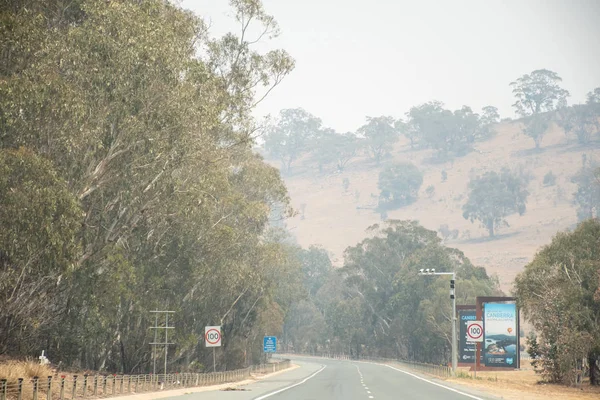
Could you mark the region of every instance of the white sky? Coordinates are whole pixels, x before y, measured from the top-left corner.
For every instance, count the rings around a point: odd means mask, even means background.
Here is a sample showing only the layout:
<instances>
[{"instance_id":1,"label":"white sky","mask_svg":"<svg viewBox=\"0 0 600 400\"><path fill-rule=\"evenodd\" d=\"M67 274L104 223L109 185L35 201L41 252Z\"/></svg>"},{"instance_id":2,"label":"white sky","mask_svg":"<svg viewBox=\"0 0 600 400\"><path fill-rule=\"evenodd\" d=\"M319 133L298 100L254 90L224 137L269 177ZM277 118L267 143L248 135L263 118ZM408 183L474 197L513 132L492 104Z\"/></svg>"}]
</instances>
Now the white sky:
<instances>
[{"instance_id":1,"label":"white sky","mask_svg":"<svg viewBox=\"0 0 600 400\"><path fill-rule=\"evenodd\" d=\"M275 115L283 108L301 107L321 118L324 124L341 132L354 131L364 122L366 116L389 115L402 118L410 107L434 99L442 101L452 110L468 104L477 112L485 105L497 106L502 117L514 117L512 92L508 84L523 74L542 68L553 70L563 78L563 86L571 92L570 103L583 102L587 92L600 85L600 0L437 0L294 0L263 0L266 11L274 16L283 33L266 46L284 48L296 59L296 68L256 110L256 116ZM211 32L216 35L235 30L227 0L181 0L182 6L192 10L212 23Z\"/></svg>"}]
</instances>

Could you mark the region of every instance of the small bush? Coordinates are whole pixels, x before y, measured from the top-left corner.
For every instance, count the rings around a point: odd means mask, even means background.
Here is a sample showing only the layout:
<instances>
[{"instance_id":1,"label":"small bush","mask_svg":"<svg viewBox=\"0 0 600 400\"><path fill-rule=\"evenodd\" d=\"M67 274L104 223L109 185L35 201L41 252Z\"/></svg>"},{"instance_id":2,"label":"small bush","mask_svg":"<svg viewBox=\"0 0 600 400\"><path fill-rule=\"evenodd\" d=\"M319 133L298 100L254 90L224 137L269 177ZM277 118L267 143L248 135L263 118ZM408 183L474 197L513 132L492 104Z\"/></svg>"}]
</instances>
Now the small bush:
<instances>
[{"instance_id":1,"label":"small bush","mask_svg":"<svg viewBox=\"0 0 600 400\"><path fill-rule=\"evenodd\" d=\"M543 185L546 186L554 186L556 183L556 176L551 172L553 171L550 171L544 176L543 181Z\"/></svg>"},{"instance_id":2,"label":"small bush","mask_svg":"<svg viewBox=\"0 0 600 400\"><path fill-rule=\"evenodd\" d=\"M344 191L347 192L350 185L350 182L348 178L347 177L343 179L343 185L342 183Z\"/></svg>"},{"instance_id":3,"label":"small bush","mask_svg":"<svg viewBox=\"0 0 600 400\"><path fill-rule=\"evenodd\" d=\"M426 188L425 193L429 198L433 197L434 193L435 193L435 189L433 185L430 185Z\"/></svg>"},{"instance_id":4,"label":"small bush","mask_svg":"<svg viewBox=\"0 0 600 400\"><path fill-rule=\"evenodd\" d=\"M6 379L8 385L18 385L18 378L22 378L27 381L36 376L42 378L53 375L52 368L48 365L42 365L37 361L10 361L0 364L0 379Z\"/></svg>"},{"instance_id":5,"label":"small bush","mask_svg":"<svg viewBox=\"0 0 600 400\"><path fill-rule=\"evenodd\" d=\"M447 180L447 172L444 170L442 170L441 175L441 181L444 182Z\"/></svg>"}]
</instances>

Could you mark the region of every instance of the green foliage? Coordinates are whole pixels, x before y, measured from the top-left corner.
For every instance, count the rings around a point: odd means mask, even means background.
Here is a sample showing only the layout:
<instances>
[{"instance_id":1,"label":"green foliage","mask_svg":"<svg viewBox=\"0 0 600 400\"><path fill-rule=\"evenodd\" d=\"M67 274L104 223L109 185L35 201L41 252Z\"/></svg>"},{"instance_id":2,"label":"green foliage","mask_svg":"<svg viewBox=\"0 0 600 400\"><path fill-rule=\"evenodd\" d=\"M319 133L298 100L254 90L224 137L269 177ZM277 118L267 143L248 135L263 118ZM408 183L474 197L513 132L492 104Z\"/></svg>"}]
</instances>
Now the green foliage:
<instances>
[{"instance_id":1,"label":"green foliage","mask_svg":"<svg viewBox=\"0 0 600 400\"><path fill-rule=\"evenodd\" d=\"M600 133L600 88L596 88L595 91L588 93L586 104L576 104L571 107L566 107L559 109L556 116L556 120L559 126L564 130L566 135L572 132L576 135L578 142L583 145L589 144L592 139Z\"/></svg>"},{"instance_id":2,"label":"green foliage","mask_svg":"<svg viewBox=\"0 0 600 400\"><path fill-rule=\"evenodd\" d=\"M318 165L320 172L323 172L325 166L333 164L337 171L343 171L348 163L359 154L359 150L363 144L353 133L339 134L330 129L322 129L311 145L312 158Z\"/></svg>"},{"instance_id":3,"label":"green foliage","mask_svg":"<svg viewBox=\"0 0 600 400\"><path fill-rule=\"evenodd\" d=\"M562 80L555 72L544 69L540 69L524 75L519 78L515 81L510 83L517 101L513 104L518 114L524 117L554 110L556 108L566 105L566 98L570 96L569 92L565 89L561 88L559 84Z\"/></svg>"},{"instance_id":4,"label":"green foliage","mask_svg":"<svg viewBox=\"0 0 600 400\"><path fill-rule=\"evenodd\" d=\"M257 0L233 0L233 14L240 27L239 34L229 33L219 38L210 37L202 20L172 3L157 0L110 2L79 0L66 5L57 1L12 2L10 7L0 6L0 152L3 235L0 244L3 263L0 301L11 306L0 310L1 351L16 354L39 348L40 338L55 362L114 372L148 372L150 356L148 328L154 321L148 310L174 308L176 351L170 353L169 368L182 367L192 360L204 366L213 363L202 342L205 324L223 324L228 351L218 358L218 368L244 365L244 351L256 360L260 355L260 337L267 331L280 332L286 312L302 293L301 264L290 244L267 231L270 214L290 215L288 196L278 171L252 152L257 125L252 117L254 106L292 70L295 62L282 50L259 53L249 32L258 30L266 36L277 35L276 23ZM23 295L18 315L10 294L14 288ZM30 278L19 280L13 273L29 271Z\"/></svg>"},{"instance_id":5,"label":"green foliage","mask_svg":"<svg viewBox=\"0 0 600 400\"><path fill-rule=\"evenodd\" d=\"M350 182L348 178L346 176L343 180L342 185L345 193L346 192L347 192L349 188L350 184Z\"/></svg>"},{"instance_id":6,"label":"green foliage","mask_svg":"<svg viewBox=\"0 0 600 400\"><path fill-rule=\"evenodd\" d=\"M533 139L535 143L536 149L540 149L542 140L549 127L549 121L547 115L534 114L527 119L525 123L524 133Z\"/></svg>"},{"instance_id":7,"label":"green foliage","mask_svg":"<svg viewBox=\"0 0 600 400\"><path fill-rule=\"evenodd\" d=\"M482 114L480 118L481 126L480 138L485 139L491 137L495 132L492 126L500 122L500 116L496 107L492 106L486 106L482 108Z\"/></svg>"},{"instance_id":8,"label":"green foliage","mask_svg":"<svg viewBox=\"0 0 600 400\"><path fill-rule=\"evenodd\" d=\"M372 226L369 230L369 237L354 247L349 247L345 252L345 263L341 272L345 278L346 295L364 305L360 308L362 323L353 327L357 339L371 355L399 357L438 363L449 359L450 342L447 333L451 331L449 318L451 308L447 293L447 279L425 278L417 275L418 270L433 265L440 271L457 271L457 284L458 304L467 304L473 301L475 295L489 295L496 293L497 283L487 276L484 269L474 267L460 251L442 246L436 232L430 231L411 221L390 221L383 226ZM403 343L399 347L393 343Z\"/></svg>"},{"instance_id":9,"label":"green foliage","mask_svg":"<svg viewBox=\"0 0 600 400\"><path fill-rule=\"evenodd\" d=\"M521 177L505 168L499 173L494 171L485 173L472 179L469 183L469 193L467 202L463 206L463 217L473 222L477 219L487 229L491 237L494 236L496 228L501 225L509 226L505 219L509 215L515 213L524 214L526 210L526 202L528 195L526 188L526 181Z\"/></svg>"},{"instance_id":10,"label":"green foliage","mask_svg":"<svg viewBox=\"0 0 600 400\"><path fill-rule=\"evenodd\" d=\"M600 302L597 301L599 292L600 250L600 222L595 219L589 219L579 224L574 231L558 233L549 245L543 247L535 257L515 279L515 290L521 310L539 334L538 338L530 340L530 353L536 358L534 367L550 381L571 384L575 383L574 367L579 359L588 358L591 368L591 382L600 383L596 365L600 348Z\"/></svg>"},{"instance_id":11,"label":"green foliage","mask_svg":"<svg viewBox=\"0 0 600 400\"><path fill-rule=\"evenodd\" d=\"M450 157L461 156L469 152L474 141L491 136L492 132L491 125L497 121L497 110L493 107L486 107L484 111L484 117L474 113L470 107L464 106L460 109L453 112L444 108L443 102L433 101L412 108L407 114L408 120L403 126L402 132L413 141L416 137L425 146L437 150L439 160L445 160Z\"/></svg>"},{"instance_id":12,"label":"green foliage","mask_svg":"<svg viewBox=\"0 0 600 400\"><path fill-rule=\"evenodd\" d=\"M429 199L433 197L435 193L435 189L433 185L430 185L426 188L425 193Z\"/></svg>"},{"instance_id":13,"label":"green foliage","mask_svg":"<svg viewBox=\"0 0 600 400\"><path fill-rule=\"evenodd\" d=\"M54 327L60 317L54 314L52 298L65 289L65 283L71 274L80 249L78 238L84 216L77 199L71 194L65 181L58 176L50 162L38 156L29 150L22 148L18 150L0 149L0 240L0 329L3 333L0 338L0 354L20 346L26 354L37 350L35 343L46 336L50 327Z\"/></svg>"},{"instance_id":14,"label":"green foliage","mask_svg":"<svg viewBox=\"0 0 600 400\"><path fill-rule=\"evenodd\" d=\"M600 210L600 167L597 162L592 161L588 164L585 164L571 180L573 183L577 184L577 190L574 194L574 201L577 206L577 216L580 221L590 218L594 216L594 210Z\"/></svg>"},{"instance_id":15,"label":"green foliage","mask_svg":"<svg viewBox=\"0 0 600 400\"><path fill-rule=\"evenodd\" d=\"M434 363L447 362L450 356L450 322L448 318L451 312L446 279L424 278L417 275L419 269L435 265L440 271L457 271L457 300L459 304L472 304L477 295L499 295L497 279L488 277L484 268L474 267L460 251L442 246L436 232L427 230L413 221L390 221L381 226L375 225L369 228L366 239L355 246L346 248L344 268L334 270L325 250L313 247L300 253L304 267L304 285L307 295L305 299L293 306L286 318L284 342L300 352L332 352L349 354L353 357L369 356L396 357Z\"/></svg>"},{"instance_id":16,"label":"green foliage","mask_svg":"<svg viewBox=\"0 0 600 400\"><path fill-rule=\"evenodd\" d=\"M300 109L287 109L281 110L279 120L277 124L269 127L268 131L265 136L265 149L271 157L281 160L284 170L289 173L292 167L292 163L311 148L312 141L316 140L320 132L321 126L321 120L304 110Z\"/></svg>"},{"instance_id":17,"label":"green foliage","mask_svg":"<svg viewBox=\"0 0 600 400\"><path fill-rule=\"evenodd\" d=\"M387 167L379 174L378 187L380 191L379 204L380 208L391 208L403 206L414 202L418 196L419 190L423 182L423 174L416 166L410 163L399 163Z\"/></svg>"},{"instance_id":18,"label":"green foliage","mask_svg":"<svg viewBox=\"0 0 600 400\"><path fill-rule=\"evenodd\" d=\"M366 141L366 145L372 157L376 162L378 166L382 159L391 152L393 144L397 142L399 134L394 125L395 123L393 117L381 116L379 117L367 117L367 123L358 129L358 133L362 135Z\"/></svg>"},{"instance_id":19,"label":"green foliage","mask_svg":"<svg viewBox=\"0 0 600 400\"><path fill-rule=\"evenodd\" d=\"M302 264L302 268L304 279L304 287L308 292L309 297L314 297L328 278L332 271L332 265L327 252L324 248L312 245L308 250L300 250L300 260Z\"/></svg>"},{"instance_id":20,"label":"green foliage","mask_svg":"<svg viewBox=\"0 0 600 400\"><path fill-rule=\"evenodd\" d=\"M548 173L544 175L543 181L543 185L546 186L554 186L556 183L556 176L551 172L553 171L548 171Z\"/></svg>"}]
</instances>

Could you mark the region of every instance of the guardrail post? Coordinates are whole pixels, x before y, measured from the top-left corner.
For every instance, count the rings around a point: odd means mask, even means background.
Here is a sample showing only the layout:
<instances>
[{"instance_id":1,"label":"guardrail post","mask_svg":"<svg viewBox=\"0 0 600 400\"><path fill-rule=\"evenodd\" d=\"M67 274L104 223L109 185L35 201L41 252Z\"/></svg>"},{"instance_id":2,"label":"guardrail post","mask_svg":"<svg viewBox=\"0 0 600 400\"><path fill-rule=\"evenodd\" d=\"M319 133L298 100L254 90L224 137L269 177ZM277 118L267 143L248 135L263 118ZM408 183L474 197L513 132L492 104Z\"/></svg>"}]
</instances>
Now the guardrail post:
<instances>
[{"instance_id":1,"label":"guardrail post","mask_svg":"<svg viewBox=\"0 0 600 400\"><path fill-rule=\"evenodd\" d=\"M104 375L103 378L103 379L102 395L105 396L107 395L106 389L107 385L107 383L108 375Z\"/></svg>"},{"instance_id":2,"label":"guardrail post","mask_svg":"<svg viewBox=\"0 0 600 400\"><path fill-rule=\"evenodd\" d=\"M64 400L65 381L65 377L63 374L61 377L60 400ZM19 400L21 400L20 398Z\"/></svg>"},{"instance_id":3,"label":"guardrail post","mask_svg":"<svg viewBox=\"0 0 600 400\"><path fill-rule=\"evenodd\" d=\"M33 379L33 400L37 400L38 398L38 379L40 379L36 376L34 376Z\"/></svg>"},{"instance_id":4,"label":"guardrail post","mask_svg":"<svg viewBox=\"0 0 600 400\"><path fill-rule=\"evenodd\" d=\"M120 394L123 394L124 382L124 375L121 375L120 386Z\"/></svg>"},{"instance_id":5,"label":"guardrail post","mask_svg":"<svg viewBox=\"0 0 600 400\"><path fill-rule=\"evenodd\" d=\"M70 398L74 399L76 398L77 380L78 375L73 375L73 380L72 397Z\"/></svg>"},{"instance_id":6,"label":"guardrail post","mask_svg":"<svg viewBox=\"0 0 600 400\"><path fill-rule=\"evenodd\" d=\"M83 389L83 397L85 400L87 393L88 375L89 374L84 374ZM51 400L50 398L47 400Z\"/></svg>"},{"instance_id":7,"label":"guardrail post","mask_svg":"<svg viewBox=\"0 0 600 400\"><path fill-rule=\"evenodd\" d=\"M7 392L7 379L3 379L1 380L0 381L0 399L2 400L6 400Z\"/></svg>"},{"instance_id":8,"label":"guardrail post","mask_svg":"<svg viewBox=\"0 0 600 400\"><path fill-rule=\"evenodd\" d=\"M48 376L47 378L48 378L47 396L47 400L51 400L52 398L52 376Z\"/></svg>"},{"instance_id":9,"label":"guardrail post","mask_svg":"<svg viewBox=\"0 0 600 400\"><path fill-rule=\"evenodd\" d=\"M128 376L128 381L127 392L130 393L131 393L131 376Z\"/></svg>"},{"instance_id":10,"label":"guardrail post","mask_svg":"<svg viewBox=\"0 0 600 400\"><path fill-rule=\"evenodd\" d=\"M115 395L116 385L116 374L113 374L112 379L112 393L113 397Z\"/></svg>"},{"instance_id":11,"label":"guardrail post","mask_svg":"<svg viewBox=\"0 0 600 400\"><path fill-rule=\"evenodd\" d=\"M97 396L98 382L98 376L96 375L94 375L94 379L93 396L95 397Z\"/></svg>"},{"instance_id":12,"label":"guardrail post","mask_svg":"<svg viewBox=\"0 0 600 400\"><path fill-rule=\"evenodd\" d=\"M22 390L23 378L18 378L18 387L17 400L22 400Z\"/></svg>"}]
</instances>

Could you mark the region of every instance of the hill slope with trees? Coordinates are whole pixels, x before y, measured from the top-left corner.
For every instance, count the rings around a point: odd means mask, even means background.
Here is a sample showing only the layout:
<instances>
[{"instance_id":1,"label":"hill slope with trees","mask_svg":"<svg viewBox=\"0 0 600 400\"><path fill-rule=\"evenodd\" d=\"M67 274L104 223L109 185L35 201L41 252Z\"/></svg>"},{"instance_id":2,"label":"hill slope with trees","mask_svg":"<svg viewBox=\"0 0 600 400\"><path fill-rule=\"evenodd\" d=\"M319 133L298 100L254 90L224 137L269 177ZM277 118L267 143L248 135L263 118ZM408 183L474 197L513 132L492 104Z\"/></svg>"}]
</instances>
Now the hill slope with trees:
<instances>
[{"instance_id":1,"label":"hill slope with trees","mask_svg":"<svg viewBox=\"0 0 600 400\"><path fill-rule=\"evenodd\" d=\"M584 104L567 105L568 90L563 89L560 77L550 70L537 70L523 76L506 87L515 94L515 108L522 117L517 120L501 120L494 106L486 106L478 113L467 106L451 111L437 100L414 107L403 118L395 119L388 116L366 118L365 124L352 133L339 134L323 127L318 118L303 109L302 114L307 121L319 121L303 130L303 147L296 152L293 163L286 163L282 176L290 193L293 207L302 212L286 222L301 245L321 244L331 252L334 265L342 266L344 249L361 241L365 227L386 219L417 220L428 229L438 231L444 242L463 251L476 264L499 276L502 290L510 290L515 275L532 259L536 249L548 242L557 231L572 227L579 221L597 214L600 197L593 173L600 160L600 88L591 90ZM264 137L265 147L258 149L274 167L283 165L276 154L267 150L273 138L271 132L281 132L276 122Z\"/></svg>"}]
</instances>

